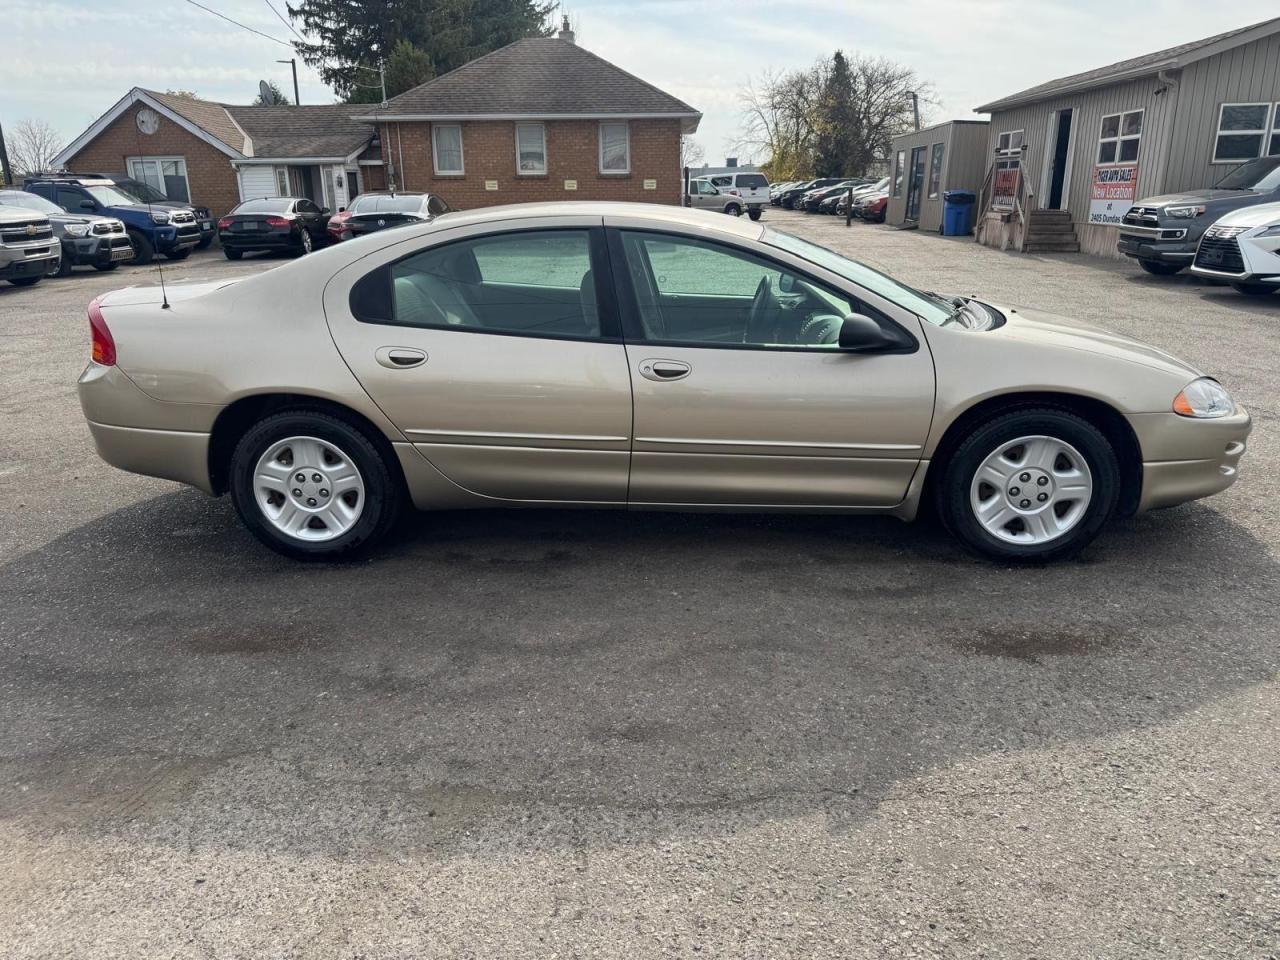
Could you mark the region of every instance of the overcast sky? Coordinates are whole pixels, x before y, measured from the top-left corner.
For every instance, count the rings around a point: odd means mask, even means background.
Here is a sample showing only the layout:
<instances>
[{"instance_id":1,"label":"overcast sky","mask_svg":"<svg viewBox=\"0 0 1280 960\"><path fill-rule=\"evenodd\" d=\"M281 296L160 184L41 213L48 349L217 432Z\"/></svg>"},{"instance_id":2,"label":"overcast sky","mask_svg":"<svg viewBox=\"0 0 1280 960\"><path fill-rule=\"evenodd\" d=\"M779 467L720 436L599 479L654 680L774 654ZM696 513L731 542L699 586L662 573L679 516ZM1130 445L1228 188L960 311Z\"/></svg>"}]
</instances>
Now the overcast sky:
<instances>
[{"instance_id":1,"label":"overcast sky","mask_svg":"<svg viewBox=\"0 0 1280 960\"><path fill-rule=\"evenodd\" d=\"M697 137L710 163L719 163L730 150L739 125L738 93L746 81L766 71L804 66L837 48L888 57L915 68L936 89L937 104L927 109L931 120L971 117L975 105L1044 81L1275 16L1275 0L1238 0L1222 6L1202 0L1163 0L1158 4L1125 4L1107 0L573 0L564 6L577 23L581 45L694 105L705 114ZM289 91L289 67L273 61L292 55L288 47L238 28L182 0L116 0L42 0L38 3L15 3L5 14L7 63L0 89L0 123L10 124L27 117L44 117L69 141L133 86L192 90L209 99L247 104L256 94L259 79L270 78ZM283 42L293 35L270 8L285 12L285 0L200 0L209 7ZM331 103L335 97L308 68L299 67L303 103Z\"/></svg>"}]
</instances>

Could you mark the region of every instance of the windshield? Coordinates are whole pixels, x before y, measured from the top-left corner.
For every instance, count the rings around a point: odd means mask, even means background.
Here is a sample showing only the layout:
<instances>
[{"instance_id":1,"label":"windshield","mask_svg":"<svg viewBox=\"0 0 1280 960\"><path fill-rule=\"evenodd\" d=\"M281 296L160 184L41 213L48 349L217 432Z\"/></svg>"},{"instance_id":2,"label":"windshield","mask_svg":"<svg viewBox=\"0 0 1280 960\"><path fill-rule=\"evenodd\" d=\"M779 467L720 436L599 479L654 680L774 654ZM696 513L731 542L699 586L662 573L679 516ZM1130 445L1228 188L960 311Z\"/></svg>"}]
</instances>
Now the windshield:
<instances>
[{"instance_id":1,"label":"windshield","mask_svg":"<svg viewBox=\"0 0 1280 960\"><path fill-rule=\"evenodd\" d=\"M125 193L134 197L139 201L152 203L169 202L166 196L145 182L129 179L115 181L116 188Z\"/></svg>"},{"instance_id":2,"label":"windshield","mask_svg":"<svg viewBox=\"0 0 1280 960\"><path fill-rule=\"evenodd\" d=\"M0 205L25 208L48 214L56 214L60 215L66 213L63 209L50 201L37 195L23 191L13 190L0 191Z\"/></svg>"},{"instance_id":3,"label":"windshield","mask_svg":"<svg viewBox=\"0 0 1280 960\"><path fill-rule=\"evenodd\" d=\"M234 209L233 214L260 213L282 213L289 212L294 202L293 198L263 198L244 202Z\"/></svg>"},{"instance_id":4,"label":"windshield","mask_svg":"<svg viewBox=\"0 0 1280 960\"><path fill-rule=\"evenodd\" d=\"M1280 188L1280 156L1252 160L1240 166L1224 177L1215 185L1215 189L1253 190L1263 192Z\"/></svg>"},{"instance_id":5,"label":"windshield","mask_svg":"<svg viewBox=\"0 0 1280 960\"><path fill-rule=\"evenodd\" d=\"M956 311L956 306L905 285L888 276L827 248L771 228L765 230L762 241L807 260L871 291L936 325L943 325L951 319Z\"/></svg>"},{"instance_id":6,"label":"windshield","mask_svg":"<svg viewBox=\"0 0 1280 960\"><path fill-rule=\"evenodd\" d=\"M123 206L136 205L139 201L134 197L122 191L113 185L91 185L82 188L103 206Z\"/></svg>"},{"instance_id":7,"label":"windshield","mask_svg":"<svg viewBox=\"0 0 1280 960\"><path fill-rule=\"evenodd\" d=\"M353 214L372 213L378 212L383 213L393 212L398 213L416 213L420 211L423 199L421 195L401 195L397 196L379 195L357 197L350 209Z\"/></svg>"}]
</instances>

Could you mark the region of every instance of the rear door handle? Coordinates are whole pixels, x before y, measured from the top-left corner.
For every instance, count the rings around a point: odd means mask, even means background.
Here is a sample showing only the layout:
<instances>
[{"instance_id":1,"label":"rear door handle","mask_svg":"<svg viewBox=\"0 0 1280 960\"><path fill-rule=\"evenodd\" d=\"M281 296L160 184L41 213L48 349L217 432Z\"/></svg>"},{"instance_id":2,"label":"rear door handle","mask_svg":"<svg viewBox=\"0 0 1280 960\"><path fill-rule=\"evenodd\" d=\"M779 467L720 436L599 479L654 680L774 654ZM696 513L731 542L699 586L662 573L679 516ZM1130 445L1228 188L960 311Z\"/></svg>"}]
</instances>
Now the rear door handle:
<instances>
[{"instance_id":1,"label":"rear door handle","mask_svg":"<svg viewBox=\"0 0 1280 960\"><path fill-rule=\"evenodd\" d=\"M656 382L672 381L686 378L691 372L691 365L681 361L662 359L649 359L641 361L639 369L642 376Z\"/></svg>"},{"instance_id":2,"label":"rear door handle","mask_svg":"<svg viewBox=\"0 0 1280 960\"><path fill-rule=\"evenodd\" d=\"M414 348L394 347L381 347L375 353L375 359L382 366L392 369L404 369L416 367L425 363L429 357L426 352Z\"/></svg>"}]
</instances>

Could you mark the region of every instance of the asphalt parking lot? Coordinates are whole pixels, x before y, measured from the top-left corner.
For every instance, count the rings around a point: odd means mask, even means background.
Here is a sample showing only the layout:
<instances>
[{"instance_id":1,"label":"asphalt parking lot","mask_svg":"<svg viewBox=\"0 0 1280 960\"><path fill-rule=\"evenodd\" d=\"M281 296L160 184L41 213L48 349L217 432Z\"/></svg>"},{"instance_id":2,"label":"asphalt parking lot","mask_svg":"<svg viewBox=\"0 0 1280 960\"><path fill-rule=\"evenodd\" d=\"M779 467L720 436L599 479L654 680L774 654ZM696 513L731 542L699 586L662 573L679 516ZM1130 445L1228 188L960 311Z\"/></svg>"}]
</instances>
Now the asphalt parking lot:
<instances>
[{"instance_id":1,"label":"asphalt parking lot","mask_svg":"<svg viewBox=\"0 0 1280 960\"><path fill-rule=\"evenodd\" d=\"M96 459L74 393L89 348L84 304L106 289L154 278L154 269L77 274L28 289L0 286L0 495L0 957L13 958L835 957L1062 958L1276 957L1280 938L1280 304L1078 256L1015 256L930 236L769 210L766 221L844 250L920 286L1057 311L1155 342L1220 377L1256 417L1241 482L1215 499L1118 523L1074 563L1015 570L969 558L935 527L878 519L537 512L418 515L382 554L356 565L305 568L267 553L238 526L229 501L113 470ZM227 263L215 250L165 270L168 280L269 269L273 259Z\"/></svg>"}]
</instances>

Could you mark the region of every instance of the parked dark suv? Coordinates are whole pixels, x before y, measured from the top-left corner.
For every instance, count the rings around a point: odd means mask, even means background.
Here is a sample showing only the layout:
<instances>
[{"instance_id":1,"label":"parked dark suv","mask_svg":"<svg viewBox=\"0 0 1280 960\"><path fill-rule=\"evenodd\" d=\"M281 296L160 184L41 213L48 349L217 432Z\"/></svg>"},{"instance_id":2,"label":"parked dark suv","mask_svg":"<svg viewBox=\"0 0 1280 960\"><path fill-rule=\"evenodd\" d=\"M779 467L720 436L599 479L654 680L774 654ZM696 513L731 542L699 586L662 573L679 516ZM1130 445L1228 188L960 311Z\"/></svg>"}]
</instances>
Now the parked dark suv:
<instances>
[{"instance_id":1,"label":"parked dark suv","mask_svg":"<svg viewBox=\"0 0 1280 960\"><path fill-rule=\"evenodd\" d=\"M51 201L71 213L81 214L85 213L113 217L123 222L136 255L136 264L149 264L157 253L171 260L184 260L199 243L200 229L193 211L188 207L169 209L151 207L121 190L109 179L79 177L72 175L52 175L26 178L23 185L26 190Z\"/></svg>"},{"instance_id":2,"label":"parked dark suv","mask_svg":"<svg viewBox=\"0 0 1280 960\"><path fill-rule=\"evenodd\" d=\"M1118 251L1137 260L1144 270L1155 275L1172 275L1191 265L1199 243L1206 230L1225 214L1235 210L1259 204L1280 201L1280 155L1249 161L1237 167L1221 179L1213 188L1142 199L1127 212L1119 228Z\"/></svg>"}]
</instances>

